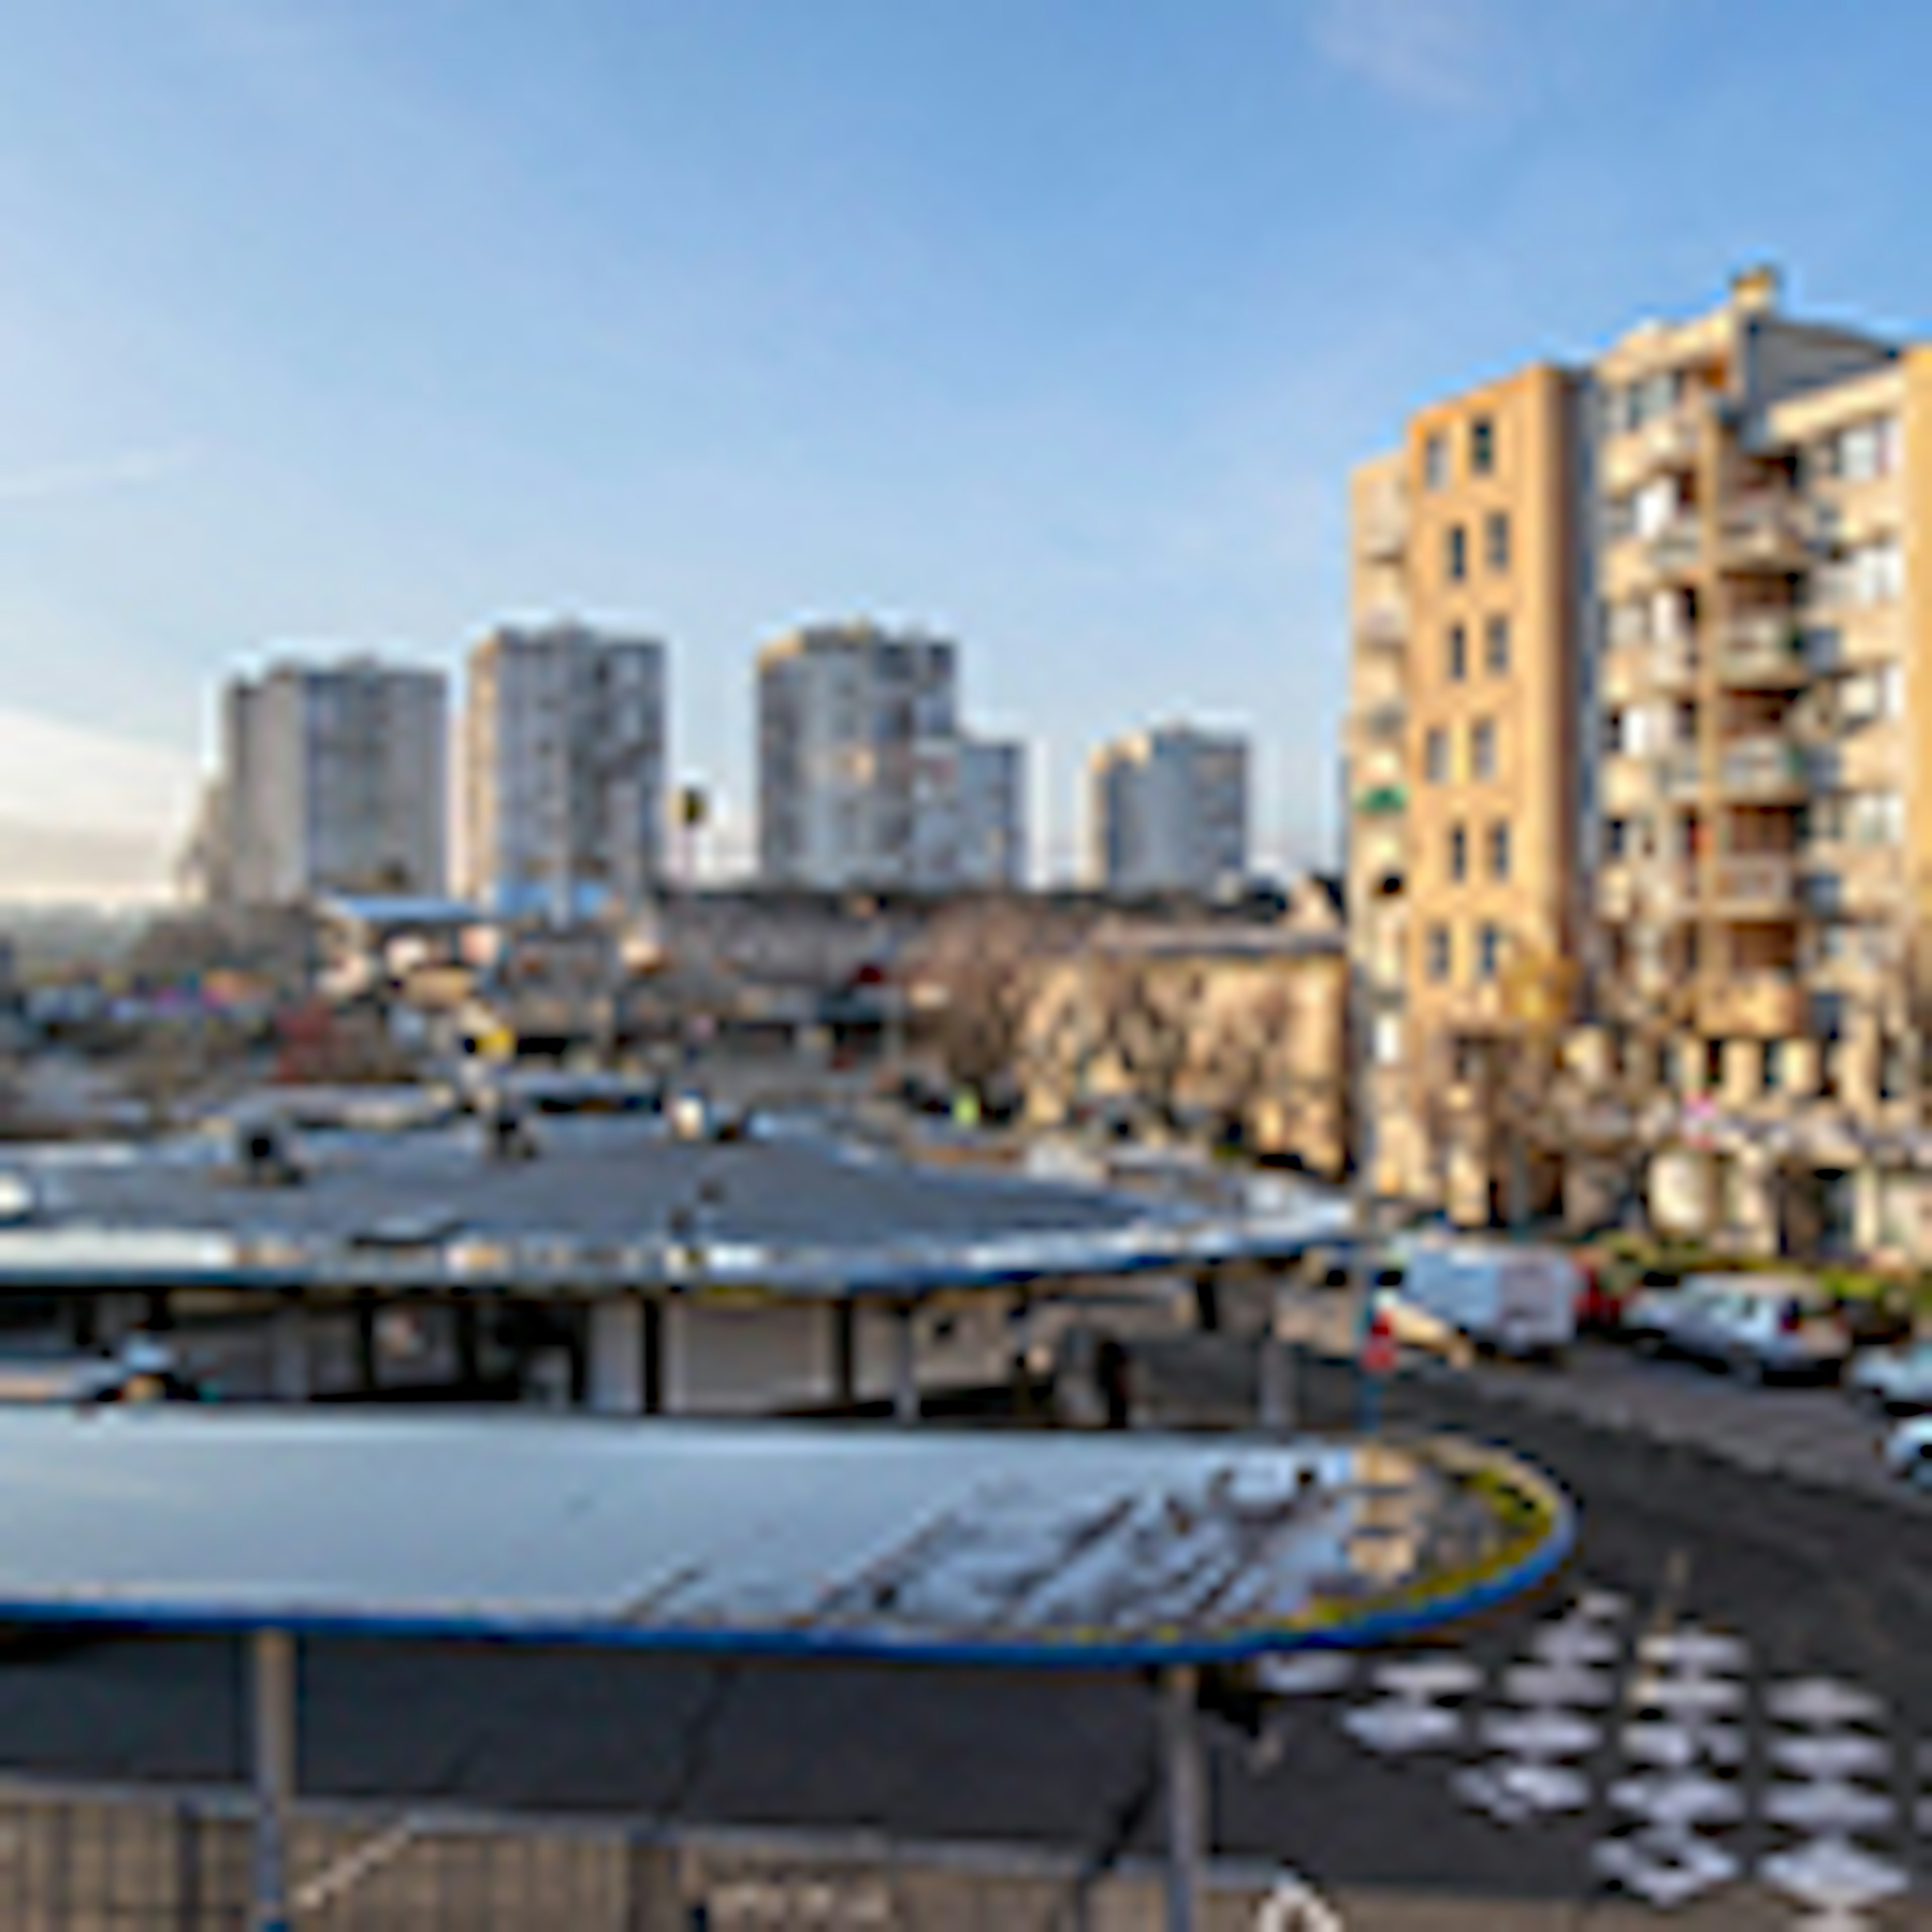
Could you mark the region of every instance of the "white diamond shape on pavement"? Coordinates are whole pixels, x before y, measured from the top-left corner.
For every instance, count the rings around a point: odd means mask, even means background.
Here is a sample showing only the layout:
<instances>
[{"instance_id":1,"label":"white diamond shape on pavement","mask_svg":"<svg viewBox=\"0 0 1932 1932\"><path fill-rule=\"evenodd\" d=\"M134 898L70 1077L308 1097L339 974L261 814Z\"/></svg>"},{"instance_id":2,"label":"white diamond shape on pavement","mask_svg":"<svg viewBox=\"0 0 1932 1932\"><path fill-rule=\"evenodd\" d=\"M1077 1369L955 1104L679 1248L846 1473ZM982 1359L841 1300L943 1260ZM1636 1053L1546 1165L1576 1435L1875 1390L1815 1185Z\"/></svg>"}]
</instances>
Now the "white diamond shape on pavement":
<instances>
[{"instance_id":1,"label":"white diamond shape on pavement","mask_svg":"<svg viewBox=\"0 0 1932 1932\"><path fill-rule=\"evenodd\" d=\"M1594 1621L1605 1622L1616 1620L1625 1614L1629 1607L1629 1598L1620 1594L1605 1589L1594 1588L1582 1592L1576 1604L1574 1615Z\"/></svg>"},{"instance_id":2,"label":"white diamond shape on pavement","mask_svg":"<svg viewBox=\"0 0 1932 1932\"><path fill-rule=\"evenodd\" d=\"M1743 1804L1733 1786L1695 1772L1644 1774L1622 1780L1612 1786L1610 1796L1615 1806L1660 1826L1690 1828L1734 1821L1742 1816Z\"/></svg>"},{"instance_id":3,"label":"white diamond shape on pavement","mask_svg":"<svg viewBox=\"0 0 1932 1932\"><path fill-rule=\"evenodd\" d=\"M1638 1648L1646 1662L1707 1672L1734 1671L1743 1669L1748 1660L1748 1648L1739 1639L1694 1626L1651 1634L1642 1638Z\"/></svg>"},{"instance_id":4,"label":"white diamond shape on pavement","mask_svg":"<svg viewBox=\"0 0 1932 1932\"><path fill-rule=\"evenodd\" d=\"M1356 1660L1349 1654L1338 1651L1313 1651L1297 1654L1263 1656L1256 1664L1256 1679L1264 1692L1280 1697L1328 1695L1346 1688L1354 1678Z\"/></svg>"},{"instance_id":5,"label":"white diamond shape on pavement","mask_svg":"<svg viewBox=\"0 0 1932 1932\"><path fill-rule=\"evenodd\" d=\"M1383 1688L1403 1696L1432 1699L1446 1698L1466 1694L1480 1683L1482 1673L1476 1666L1460 1658L1422 1658L1398 1659L1378 1666L1374 1672L1375 1681Z\"/></svg>"},{"instance_id":6,"label":"white diamond shape on pavement","mask_svg":"<svg viewBox=\"0 0 1932 1932\"><path fill-rule=\"evenodd\" d=\"M1834 1680L1821 1678L1802 1679L1778 1685L1768 1694L1767 1706L1773 1716L1787 1724L1826 1729L1877 1721L1883 1709L1880 1700L1868 1692Z\"/></svg>"},{"instance_id":7,"label":"white diamond shape on pavement","mask_svg":"<svg viewBox=\"0 0 1932 1932\"><path fill-rule=\"evenodd\" d=\"M1762 1860L1759 1875L1772 1887L1821 1912L1854 1912L1905 1891L1909 1882L1905 1872L1840 1838L1825 1838Z\"/></svg>"},{"instance_id":8,"label":"white diamond shape on pavement","mask_svg":"<svg viewBox=\"0 0 1932 1932\"><path fill-rule=\"evenodd\" d=\"M1867 1786L1835 1780L1774 1785L1763 1799L1763 1812L1772 1820L1796 1828L1831 1834L1844 1834L1873 1828L1889 1822L1896 1812L1894 1800Z\"/></svg>"},{"instance_id":9,"label":"white diamond shape on pavement","mask_svg":"<svg viewBox=\"0 0 1932 1932\"><path fill-rule=\"evenodd\" d=\"M1602 1706L1614 1700L1616 1688L1613 1678L1605 1672L1558 1664L1532 1664L1516 1666L1505 1672L1503 1679L1504 1694L1513 1702L1526 1705Z\"/></svg>"},{"instance_id":10,"label":"white diamond shape on pavement","mask_svg":"<svg viewBox=\"0 0 1932 1932\"><path fill-rule=\"evenodd\" d=\"M1631 1700L1640 1707L1674 1713L1714 1714L1736 1711L1744 1700L1742 1685L1727 1678L1693 1676L1660 1676L1645 1673L1632 1681Z\"/></svg>"},{"instance_id":11,"label":"white diamond shape on pavement","mask_svg":"<svg viewBox=\"0 0 1932 1932\"><path fill-rule=\"evenodd\" d=\"M1552 1764L1503 1762L1466 1771L1455 1781L1456 1787L1467 1798L1511 1822L1531 1815L1582 1810L1589 1801L1590 1787L1587 1779L1578 1773Z\"/></svg>"},{"instance_id":12,"label":"white diamond shape on pavement","mask_svg":"<svg viewBox=\"0 0 1932 1932\"><path fill-rule=\"evenodd\" d=\"M1671 1910L1734 1879L1739 1871L1737 1859L1708 1841L1690 1834L1647 1831L1599 1844L1593 1853L1598 1867L1632 1893L1661 1910Z\"/></svg>"},{"instance_id":13,"label":"white diamond shape on pavement","mask_svg":"<svg viewBox=\"0 0 1932 1932\"><path fill-rule=\"evenodd\" d=\"M1736 1765L1744 1756L1743 1735L1736 1726L1724 1724L1687 1724L1659 1719L1639 1719L1626 1724L1619 1736L1624 1754L1634 1760L1682 1769L1704 1760L1721 1765Z\"/></svg>"},{"instance_id":14,"label":"white diamond shape on pavement","mask_svg":"<svg viewBox=\"0 0 1932 1932\"><path fill-rule=\"evenodd\" d=\"M1528 1648L1538 1660L1547 1664L1581 1666L1599 1665L1615 1661L1622 1647L1615 1634L1593 1623L1574 1621L1544 1625L1532 1635Z\"/></svg>"},{"instance_id":15,"label":"white diamond shape on pavement","mask_svg":"<svg viewBox=\"0 0 1932 1932\"><path fill-rule=\"evenodd\" d=\"M1348 1713L1340 1721L1358 1741L1370 1748L1390 1754L1437 1749L1454 1741L1460 1730L1460 1719L1456 1712L1432 1704L1401 1700L1363 1706Z\"/></svg>"},{"instance_id":16,"label":"white diamond shape on pavement","mask_svg":"<svg viewBox=\"0 0 1932 1932\"><path fill-rule=\"evenodd\" d=\"M1588 1720L1553 1708L1544 1707L1492 1715L1484 1719L1480 1729L1486 1742L1520 1758L1562 1759L1582 1756L1593 1748L1601 1738L1601 1727Z\"/></svg>"},{"instance_id":17,"label":"white diamond shape on pavement","mask_svg":"<svg viewBox=\"0 0 1932 1932\"><path fill-rule=\"evenodd\" d=\"M1774 1738L1769 1747L1772 1759L1779 1765L1814 1778L1838 1778L1883 1770L1888 1764L1891 1754L1885 1744L1864 1734L1806 1732Z\"/></svg>"}]
</instances>

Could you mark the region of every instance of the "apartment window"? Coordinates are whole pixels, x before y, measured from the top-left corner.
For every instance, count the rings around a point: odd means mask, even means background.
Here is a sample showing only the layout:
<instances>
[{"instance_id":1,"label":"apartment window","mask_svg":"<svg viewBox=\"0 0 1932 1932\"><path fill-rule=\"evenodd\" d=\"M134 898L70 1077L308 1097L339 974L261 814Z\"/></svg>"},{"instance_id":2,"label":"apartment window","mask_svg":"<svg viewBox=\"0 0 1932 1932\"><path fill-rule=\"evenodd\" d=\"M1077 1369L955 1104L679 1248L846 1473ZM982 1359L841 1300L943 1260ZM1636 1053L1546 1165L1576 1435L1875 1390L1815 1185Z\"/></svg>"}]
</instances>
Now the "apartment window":
<instances>
[{"instance_id":1,"label":"apartment window","mask_svg":"<svg viewBox=\"0 0 1932 1932\"><path fill-rule=\"evenodd\" d=\"M1493 923L1486 922L1479 928L1476 971L1478 980L1486 982L1493 980L1499 970L1503 940L1501 928Z\"/></svg>"},{"instance_id":2,"label":"apartment window","mask_svg":"<svg viewBox=\"0 0 1932 1932\"><path fill-rule=\"evenodd\" d=\"M1496 731L1493 722L1488 719L1478 720L1472 728L1470 744L1470 764L1472 777L1479 781L1494 778L1496 769Z\"/></svg>"},{"instance_id":3,"label":"apartment window","mask_svg":"<svg viewBox=\"0 0 1932 1932\"><path fill-rule=\"evenodd\" d=\"M1898 466L1900 447L1899 427L1897 418L1884 416L1849 425L1814 444L1804 453L1807 481L1841 480L1853 483L1866 482L1893 472Z\"/></svg>"},{"instance_id":4,"label":"apartment window","mask_svg":"<svg viewBox=\"0 0 1932 1932\"><path fill-rule=\"evenodd\" d=\"M1887 536L1857 545L1840 558L1821 566L1806 580L1806 601L1814 608L1828 608L1840 605L1865 607L1895 602L1903 595L1904 571L1904 552L1896 537Z\"/></svg>"},{"instance_id":5,"label":"apartment window","mask_svg":"<svg viewBox=\"0 0 1932 1932\"><path fill-rule=\"evenodd\" d=\"M1452 963L1450 936L1448 926L1438 923L1429 928L1426 946L1425 964L1427 977L1432 982L1441 983L1449 978Z\"/></svg>"},{"instance_id":6,"label":"apartment window","mask_svg":"<svg viewBox=\"0 0 1932 1932\"><path fill-rule=\"evenodd\" d=\"M1440 490L1448 482L1448 447L1445 436L1439 431L1430 434L1424 441L1423 452L1423 475L1425 489L1432 491Z\"/></svg>"},{"instance_id":7,"label":"apartment window","mask_svg":"<svg viewBox=\"0 0 1932 1932\"><path fill-rule=\"evenodd\" d=\"M1495 465L1495 429L1492 418L1487 416L1478 416L1471 424L1469 434L1469 465L1472 474L1479 477L1492 474Z\"/></svg>"},{"instance_id":8,"label":"apartment window","mask_svg":"<svg viewBox=\"0 0 1932 1932\"><path fill-rule=\"evenodd\" d=\"M1485 522L1485 554L1488 568L1495 573L1505 571L1509 568L1510 534L1508 515L1505 511L1497 509L1488 512Z\"/></svg>"},{"instance_id":9,"label":"apartment window","mask_svg":"<svg viewBox=\"0 0 1932 1932\"><path fill-rule=\"evenodd\" d=\"M1621 818L1612 818L1605 823L1605 853L1607 858L1613 861L1625 857L1628 843L1628 822Z\"/></svg>"},{"instance_id":10,"label":"apartment window","mask_svg":"<svg viewBox=\"0 0 1932 1932\"><path fill-rule=\"evenodd\" d=\"M1510 620L1505 614L1493 614L1487 619L1485 627L1485 661L1486 670L1492 675L1504 675L1509 670L1510 656Z\"/></svg>"},{"instance_id":11,"label":"apartment window","mask_svg":"<svg viewBox=\"0 0 1932 1932\"><path fill-rule=\"evenodd\" d=\"M1466 828L1460 823L1450 827L1447 841L1447 871L1451 882L1460 884L1466 880L1468 862L1468 843Z\"/></svg>"},{"instance_id":12,"label":"apartment window","mask_svg":"<svg viewBox=\"0 0 1932 1932\"><path fill-rule=\"evenodd\" d=\"M1762 1048L1761 1075L1762 1091L1768 1094L1778 1093L1784 1085L1783 1043L1777 1040L1765 1042Z\"/></svg>"},{"instance_id":13,"label":"apartment window","mask_svg":"<svg viewBox=\"0 0 1932 1932\"><path fill-rule=\"evenodd\" d=\"M1452 682L1461 682L1466 678L1467 669L1467 638L1465 627L1459 623L1450 626L1448 632L1446 643L1446 671L1448 680Z\"/></svg>"},{"instance_id":14,"label":"apartment window","mask_svg":"<svg viewBox=\"0 0 1932 1932\"><path fill-rule=\"evenodd\" d=\"M1460 583L1466 579L1468 565L1467 532L1462 524L1451 524L1444 532L1444 574L1450 582Z\"/></svg>"},{"instance_id":15,"label":"apartment window","mask_svg":"<svg viewBox=\"0 0 1932 1932\"><path fill-rule=\"evenodd\" d=\"M1440 726L1430 728L1425 737L1424 763L1425 780L1432 783L1446 782L1448 776L1448 744L1446 730Z\"/></svg>"},{"instance_id":16,"label":"apartment window","mask_svg":"<svg viewBox=\"0 0 1932 1932\"><path fill-rule=\"evenodd\" d=\"M1507 820L1496 820L1490 826L1489 838L1489 868L1491 878L1498 882L1507 881L1511 870L1511 827Z\"/></svg>"}]
</instances>

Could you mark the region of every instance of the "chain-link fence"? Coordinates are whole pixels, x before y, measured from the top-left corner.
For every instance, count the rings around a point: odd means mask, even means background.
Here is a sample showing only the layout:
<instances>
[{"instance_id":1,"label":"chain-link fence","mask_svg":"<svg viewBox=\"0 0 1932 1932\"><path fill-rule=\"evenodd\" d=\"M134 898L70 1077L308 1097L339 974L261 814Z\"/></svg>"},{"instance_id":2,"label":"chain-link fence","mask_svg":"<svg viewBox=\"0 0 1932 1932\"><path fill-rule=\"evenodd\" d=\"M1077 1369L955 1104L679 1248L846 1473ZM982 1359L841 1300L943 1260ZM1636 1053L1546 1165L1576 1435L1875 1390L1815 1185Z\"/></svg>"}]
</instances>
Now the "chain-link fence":
<instances>
[{"instance_id":1,"label":"chain-link fence","mask_svg":"<svg viewBox=\"0 0 1932 1932\"><path fill-rule=\"evenodd\" d=\"M1156 1932L1162 1922L1160 1876L1150 1868L1090 1873L1076 1858L1018 1847L941 1846L758 1832L668 1832L614 1821L312 1805L296 1817L290 1852L294 1932ZM11 1786L0 1789L0 1926L8 1932L248 1932L252 1828L247 1800L233 1793L120 1792ZM1203 1918L1204 1932L1246 1932L1256 1925L1270 1883L1265 1873L1216 1872Z\"/></svg>"}]
</instances>

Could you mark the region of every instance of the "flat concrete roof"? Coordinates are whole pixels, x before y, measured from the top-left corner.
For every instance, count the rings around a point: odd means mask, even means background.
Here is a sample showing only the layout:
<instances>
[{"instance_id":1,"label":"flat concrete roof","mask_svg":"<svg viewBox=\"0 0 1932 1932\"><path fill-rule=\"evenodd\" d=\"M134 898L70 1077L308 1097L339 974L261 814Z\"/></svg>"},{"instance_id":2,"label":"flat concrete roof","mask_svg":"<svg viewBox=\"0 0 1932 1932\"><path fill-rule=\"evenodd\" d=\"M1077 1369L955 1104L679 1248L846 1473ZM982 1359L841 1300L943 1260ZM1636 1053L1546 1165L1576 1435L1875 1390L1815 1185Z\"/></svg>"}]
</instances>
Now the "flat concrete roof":
<instances>
[{"instance_id":1,"label":"flat concrete roof","mask_svg":"<svg viewBox=\"0 0 1932 1932\"><path fill-rule=\"evenodd\" d=\"M542 1119L535 1160L489 1160L475 1124L402 1132L326 1132L298 1142L298 1184L250 1185L236 1172L228 1141L202 1135L152 1144L52 1147L20 1152L10 1164L29 1178L40 1204L32 1222L0 1231L0 1288L28 1289L178 1285L288 1288L315 1284L601 1290L760 1287L776 1293L916 1294L1038 1279L1197 1265L1250 1253L1280 1253L1335 1232L1346 1210L1316 1196L1264 1214L1206 1212L1096 1184L917 1166L807 1124L730 1143L678 1142L655 1118Z\"/></svg>"}]
</instances>

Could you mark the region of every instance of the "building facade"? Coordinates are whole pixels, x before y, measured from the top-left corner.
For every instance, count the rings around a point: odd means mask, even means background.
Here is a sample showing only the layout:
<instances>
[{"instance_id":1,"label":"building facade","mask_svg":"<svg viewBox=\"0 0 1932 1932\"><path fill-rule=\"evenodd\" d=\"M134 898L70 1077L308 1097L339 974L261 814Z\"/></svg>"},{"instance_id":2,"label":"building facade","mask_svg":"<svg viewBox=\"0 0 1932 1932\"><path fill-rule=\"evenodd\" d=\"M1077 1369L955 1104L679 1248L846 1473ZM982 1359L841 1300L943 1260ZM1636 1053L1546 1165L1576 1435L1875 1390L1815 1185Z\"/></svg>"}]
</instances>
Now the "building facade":
<instances>
[{"instance_id":1,"label":"building facade","mask_svg":"<svg viewBox=\"0 0 1932 1932\"><path fill-rule=\"evenodd\" d=\"M856 622L811 626L772 641L758 656L757 673L759 872L765 884L825 890L861 888L938 892L1016 882L1024 847L1023 764L1018 748L968 738L958 724L957 649L947 640Z\"/></svg>"},{"instance_id":2,"label":"building facade","mask_svg":"<svg viewBox=\"0 0 1932 1932\"><path fill-rule=\"evenodd\" d=\"M1353 689L1348 730L1352 958L1378 1031L1364 1085L1384 1191L1496 1212L1511 1141L1567 1164L1604 1214L1636 1192L1742 1247L1922 1253L1923 976L1932 802L1916 778L1932 711L1925 673L1932 508L1931 360L1924 350L1785 314L1774 276L1755 272L1707 314L1635 328L1582 369L1533 369L1421 412L1396 454L1364 466L1354 478Z\"/></svg>"},{"instance_id":3,"label":"building facade","mask_svg":"<svg viewBox=\"0 0 1932 1932\"><path fill-rule=\"evenodd\" d=\"M223 689L219 776L199 836L208 850L200 875L211 896L240 905L289 904L328 892L439 894L446 889L446 683L440 673L386 665L365 658L321 666L278 662L259 677L234 677Z\"/></svg>"},{"instance_id":4,"label":"building facade","mask_svg":"<svg viewBox=\"0 0 1932 1932\"><path fill-rule=\"evenodd\" d=\"M1127 735L1098 748L1090 759L1090 820L1094 881L1106 891L1125 895L1163 892L1207 894L1238 886L1246 878L1248 861L1248 780L1246 743L1242 739L1172 724Z\"/></svg>"},{"instance_id":5,"label":"building facade","mask_svg":"<svg viewBox=\"0 0 1932 1932\"><path fill-rule=\"evenodd\" d=\"M588 914L638 907L663 878L666 796L666 649L658 640L615 637L574 622L532 627L500 627L480 640L470 655L464 779L468 889L493 913L568 923Z\"/></svg>"},{"instance_id":6,"label":"building facade","mask_svg":"<svg viewBox=\"0 0 1932 1932\"><path fill-rule=\"evenodd\" d=\"M1026 884L1028 872L1026 750L1024 745L974 738L964 740L961 747L959 868L963 884L994 890L1018 890Z\"/></svg>"},{"instance_id":7,"label":"building facade","mask_svg":"<svg viewBox=\"0 0 1932 1932\"><path fill-rule=\"evenodd\" d=\"M1018 1067L1026 1117L1048 1128L1097 1114L1131 1120L1144 1131L1187 1129L1237 1136L1251 1150L1335 1179L1346 1168L1349 1105L1346 940L1340 896L1332 881L1310 878L1297 883L1280 918L1262 924L1231 919L1179 920L1108 914L1074 941L1040 958L1022 1030Z\"/></svg>"}]
</instances>

